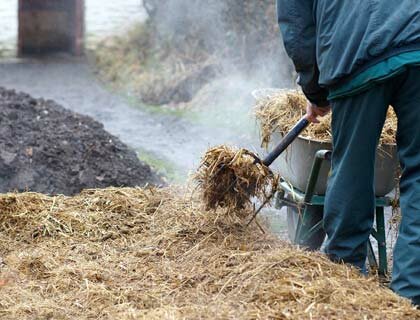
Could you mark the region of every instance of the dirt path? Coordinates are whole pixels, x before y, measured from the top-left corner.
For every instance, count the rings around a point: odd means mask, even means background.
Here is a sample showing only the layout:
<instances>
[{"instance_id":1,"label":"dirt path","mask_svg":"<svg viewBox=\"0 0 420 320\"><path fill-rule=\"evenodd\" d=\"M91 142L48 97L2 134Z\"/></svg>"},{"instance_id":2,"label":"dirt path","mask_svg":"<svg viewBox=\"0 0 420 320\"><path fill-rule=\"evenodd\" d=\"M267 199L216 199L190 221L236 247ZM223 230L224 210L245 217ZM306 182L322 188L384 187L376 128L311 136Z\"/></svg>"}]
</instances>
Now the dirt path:
<instances>
[{"instance_id":1,"label":"dirt path","mask_svg":"<svg viewBox=\"0 0 420 320\"><path fill-rule=\"evenodd\" d=\"M181 180L186 178L188 171L196 167L202 154L209 146L221 143L227 143L243 145L252 148L258 145L257 137L252 141L252 134L239 135L231 132L228 128L220 126L207 127L185 118L170 114L151 112L146 108L132 106L127 99L111 92L96 78L92 70L84 60L57 58L49 61L31 60L16 60L0 64L0 86L12 88L26 92L35 97L41 97L54 100L65 107L74 111L91 116L104 124L106 130L117 136L124 142L133 148L149 154L151 159L174 170L177 177Z\"/></svg>"}]
</instances>

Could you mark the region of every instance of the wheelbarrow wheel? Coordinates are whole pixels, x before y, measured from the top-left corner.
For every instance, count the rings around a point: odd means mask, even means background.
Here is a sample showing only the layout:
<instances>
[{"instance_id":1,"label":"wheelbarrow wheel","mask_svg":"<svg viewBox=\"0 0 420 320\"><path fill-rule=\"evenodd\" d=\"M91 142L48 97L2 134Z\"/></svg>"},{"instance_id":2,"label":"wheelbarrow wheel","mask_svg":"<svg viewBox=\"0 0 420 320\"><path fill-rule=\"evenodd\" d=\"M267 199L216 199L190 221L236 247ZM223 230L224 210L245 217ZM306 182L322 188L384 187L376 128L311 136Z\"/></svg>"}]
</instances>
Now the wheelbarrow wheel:
<instances>
[{"instance_id":1,"label":"wheelbarrow wheel","mask_svg":"<svg viewBox=\"0 0 420 320\"><path fill-rule=\"evenodd\" d=\"M303 212L299 212L299 209L295 207L287 207L287 222L288 234L290 241L294 244L298 244L310 250L316 251L320 249L325 238L325 233L323 229L321 229L314 234L309 238L304 240L296 239L296 235L300 224L300 218ZM318 223L322 219L323 211L323 207L310 207L306 209L309 215L308 226L310 228Z\"/></svg>"}]
</instances>

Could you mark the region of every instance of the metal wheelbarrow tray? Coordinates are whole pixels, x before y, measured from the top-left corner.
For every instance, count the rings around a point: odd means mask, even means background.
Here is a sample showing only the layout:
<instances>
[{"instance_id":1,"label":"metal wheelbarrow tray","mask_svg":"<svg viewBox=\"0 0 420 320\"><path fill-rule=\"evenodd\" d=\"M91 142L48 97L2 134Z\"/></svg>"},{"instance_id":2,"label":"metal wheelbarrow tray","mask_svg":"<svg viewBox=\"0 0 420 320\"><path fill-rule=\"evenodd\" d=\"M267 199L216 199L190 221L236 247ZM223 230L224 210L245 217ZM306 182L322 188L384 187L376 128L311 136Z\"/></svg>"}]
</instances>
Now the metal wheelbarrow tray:
<instances>
[{"instance_id":1,"label":"metal wheelbarrow tray","mask_svg":"<svg viewBox=\"0 0 420 320\"><path fill-rule=\"evenodd\" d=\"M280 173L282 178L295 188L304 191L307 185L311 173L313 160L317 151L322 150L332 150L332 143L321 142L308 139L300 136L291 144L287 151L283 153L273 165L273 169ZM398 161L396 145L381 145L377 152L375 168L375 195L381 197L387 195L395 188L398 180ZM322 165L319 177L314 192L317 195L325 195L328 177L330 170L330 163L325 161ZM275 141L280 140L281 136L279 135L273 137Z\"/></svg>"}]
</instances>

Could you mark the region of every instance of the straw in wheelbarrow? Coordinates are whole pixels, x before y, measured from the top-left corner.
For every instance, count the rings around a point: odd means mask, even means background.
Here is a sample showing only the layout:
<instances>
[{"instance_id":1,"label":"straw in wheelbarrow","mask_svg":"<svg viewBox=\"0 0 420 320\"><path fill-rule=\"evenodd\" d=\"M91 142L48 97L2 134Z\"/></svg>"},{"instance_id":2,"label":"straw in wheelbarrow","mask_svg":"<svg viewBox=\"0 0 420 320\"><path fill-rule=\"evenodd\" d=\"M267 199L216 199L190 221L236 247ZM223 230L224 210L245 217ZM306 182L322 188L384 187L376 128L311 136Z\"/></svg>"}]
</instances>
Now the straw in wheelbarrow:
<instances>
[{"instance_id":1,"label":"straw in wheelbarrow","mask_svg":"<svg viewBox=\"0 0 420 320\"><path fill-rule=\"evenodd\" d=\"M288 132L295 122L305 114L307 101L303 93L297 90L278 90L262 89L254 95L257 101L254 111L258 124L259 123L261 134L261 143L262 147L267 148L271 140L272 135L276 133L284 134ZM323 142L331 142L332 137L331 130L331 114L319 119L320 123L315 126L310 126L303 136L308 139ZM395 113L392 108L389 108L386 121L381 136L381 144L393 144L396 142L397 118Z\"/></svg>"},{"instance_id":2,"label":"straw in wheelbarrow","mask_svg":"<svg viewBox=\"0 0 420 320\"><path fill-rule=\"evenodd\" d=\"M265 204L272 198L277 188L278 177L272 173L269 167L278 157L310 123L304 116L284 137L280 143L262 161L256 154L244 149L236 149L225 146L221 146L208 150L203 159L196 175L195 179L201 189L202 199L206 205L207 209L214 209L219 207L237 210L245 209L247 205L251 204L251 200L254 196Z\"/></svg>"}]
</instances>

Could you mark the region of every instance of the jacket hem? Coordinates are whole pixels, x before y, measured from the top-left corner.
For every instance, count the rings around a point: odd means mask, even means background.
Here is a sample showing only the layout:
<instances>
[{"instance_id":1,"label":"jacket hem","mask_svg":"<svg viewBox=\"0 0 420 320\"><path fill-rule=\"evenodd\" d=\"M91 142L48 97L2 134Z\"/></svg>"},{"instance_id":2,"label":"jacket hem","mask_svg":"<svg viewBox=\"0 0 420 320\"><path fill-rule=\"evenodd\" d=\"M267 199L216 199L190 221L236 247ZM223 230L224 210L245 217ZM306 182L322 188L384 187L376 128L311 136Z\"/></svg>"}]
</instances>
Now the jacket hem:
<instances>
[{"instance_id":1,"label":"jacket hem","mask_svg":"<svg viewBox=\"0 0 420 320\"><path fill-rule=\"evenodd\" d=\"M342 85L342 84L352 80L352 79L368 69L373 66L387 59L400 54L409 52L414 51L420 51L420 43L416 43L398 48L393 48L381 55L376 57L354 71L350 74L346 76L340 78L328 84L322 85L323 87L334 90Z\"/></svg>"}]
</instances>

